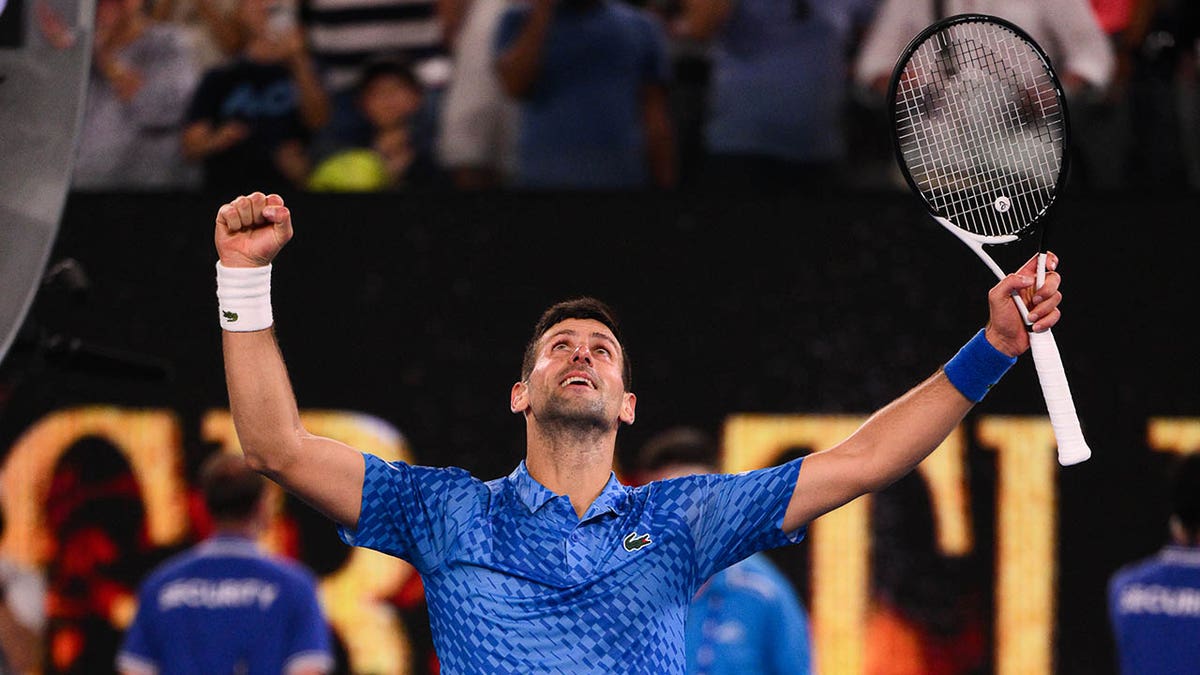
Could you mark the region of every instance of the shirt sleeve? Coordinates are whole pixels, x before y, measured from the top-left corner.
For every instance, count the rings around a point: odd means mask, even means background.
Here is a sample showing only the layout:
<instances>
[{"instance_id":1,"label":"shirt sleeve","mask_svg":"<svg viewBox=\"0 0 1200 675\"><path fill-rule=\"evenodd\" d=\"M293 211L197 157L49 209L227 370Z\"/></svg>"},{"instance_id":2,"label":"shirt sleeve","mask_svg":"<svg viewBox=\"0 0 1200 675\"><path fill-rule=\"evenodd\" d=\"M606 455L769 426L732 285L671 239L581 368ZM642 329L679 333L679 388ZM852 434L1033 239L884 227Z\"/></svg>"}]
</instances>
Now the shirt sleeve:
<instances>
[{"instance_id":1,"label":"shirt sleeve","mask_svg":"<svg viewBox=\"0 0 1200 675\"><path fill-rule=\"evenodd\" d=\"M315 584L311 577L305 576L303 583L297 586L298 590L291 617L292 629L289 633L291 637L287 658L283 669L283 673L291 673L306 669L330 672L334 664L328 625L319 604Z\"/></svg>"},{"instance_id":2,"label":"shirt sleeve","mask_svg":"<svg viewBox=\"0 0 1200 675\"><path fill-rule=\"evenodd\" d=\"M1059 71L1060 75L1070 72L1080 76L1093 86L1106 87L1110 81L1115 67L1115 58L1110 44L1100 27L1087 0L1061 0L1045 5L1045 28L1052 32L1066 64Z\"/></svg>"},{"instance_id":3,"label":"shirt sleeve","mask_svg":"<svg viewBox=\"0 0 1200 675\"><path fill-rule=\"evenodd\" d=\"M664 482L664 490L678 491L673 497L682 507L694 544L697 586L713 574L743 559L756 552L800 541L806 532L804 526L787 534L782 529L783 519L795 485L803 457L779 466L731 475L700 475Z\"/></svg>"},{"instance_id":4,"label":"shirt sleeve","mask_svg":"<svg viewBox=\"0 0 1200 675\"><path fill-rule=\"evenodd\" d=\"M403 462L388 462L366 453L362 500L357 527L353 530L339 525L338 534L346 544L369 548L407 560L422 574L427 574L441 564L460 531L460 523L466 522L482 508L488 492L483 484L462 469L413 466Z\"/></svg>"},{"instance_id":5,"label":"shirt sleeve","mask_svg":"<svg viewBox=\"0 0 1200 675\"><path fill-rule=\"evenodd\" d=\"M810 648L811 640L806 613L792 588L784 582L777 582L779 586L774 598L775 611L768 626L771 643L766 651L774 666L773 673L805 675L811 672L811 657Z\"/></svg>"},{"instance_id":6,"label":"shirt sleeve","mask_svg":"<svg viewBox=\"0 0 1200 675\"><path fill-rule=\"evenodd\" d=\"M665 84L670 78L670 64L667 54L667 45L665 33L660 23L652 17L644 16L643 29L645 37L645 47L646 53L643 77L643 81L650 84Z\"/></svg>"},{"instance_id":7,"label":"shirt sleeve","mask_svg":"<svg viewBox=\"0 0 1200 675\"><path fill-rule=\"evenodd\" d=\"M924 25L931 23L932 11L928 3L910 3L904 0L883 0L859 48L855 66L855 79L861 86L868 86L879 77L890 76L898 57L906 45Z\"/></svg>"},{"instance_id":8,"label":"shirt sleeve","mask_svg":"<svg viewBox=\"0 0 1200 675\"><path fill-rule=\"evenodd\" d=\"M138 596L138 609L132 623L126 632L120 649L116 658L116 669L120 672L134 673L138 675L155 675L158 671L158 664L161 656L155 648L152 633L155 622L152 616L155 605L154 593L144 587Z\"/></svg>"},{"instance_id":9,"label":"shirt sleeve","mask_svg":"<svg viewBox=\"0 0 1200 675\"><path fill-rule=\"evenodd\" d=\"M498 21L493 43L494 53L494 58L499 58L500 54L513 44L528 18L528 12L520 7L510 7L505 10Z\"/></svg>"},{"instance_id":10,"label":"shirt sleeve","mask_svg":"<svg viewBox=\"0 0 1200 675\"><path fill-rule=\"evenodd\" d=\"M217 91L219 76L215 70L210 70L202 78L193 95L186 111L185 122L189 124L200 121L206 121L215 124L218 116L217 108L219 104Z\"/></svg>"},{"instance_id":11,"label":"shirt sleeve","mask_svg":"<svg viewBox=\"0 0 1200 675\"><path fill-rule=\"evenodd\" d=\"M169 31L164 30L156 40L156 48L146 55L147 59L153 58L155 62L146 64L142 71L146 82L130 104L131 112L138 123L145 127L174 128L180 124L198 80L197 69L192 58L192 49L182 31Z\"/></svg>"}]
</instances>

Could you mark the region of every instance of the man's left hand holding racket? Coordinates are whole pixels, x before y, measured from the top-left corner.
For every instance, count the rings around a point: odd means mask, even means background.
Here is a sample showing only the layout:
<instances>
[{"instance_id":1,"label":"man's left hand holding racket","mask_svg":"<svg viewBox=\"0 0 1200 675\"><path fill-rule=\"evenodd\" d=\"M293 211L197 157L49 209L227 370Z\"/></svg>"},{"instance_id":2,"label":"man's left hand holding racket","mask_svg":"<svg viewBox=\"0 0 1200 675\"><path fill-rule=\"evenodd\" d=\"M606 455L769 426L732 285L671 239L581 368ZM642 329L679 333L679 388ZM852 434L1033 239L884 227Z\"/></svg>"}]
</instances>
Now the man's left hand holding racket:
<instances>
[{"instance_id":1,"label":"man's left hand holding racket","mask_svg":"<svg viewBox=\"0 0 1200 675\"><path fill-rule=\"evenodd\" d=\"M1045 283L1039 288L1035 288L1038 268L1038 255L1034 256L1018 270L997 283L988 293L990 318L985 333L988 340L996 349L1010 356L1019 356L1030 348L1028 328L1011 297L1018 292L1027 305L1033 332L1040 333L1053 327L1062 316L1058 307L1063 296L1059 290L1061 278L1057 272L1058 258L1054 253L1047 253Z\"/></svg>"}]
</instances>

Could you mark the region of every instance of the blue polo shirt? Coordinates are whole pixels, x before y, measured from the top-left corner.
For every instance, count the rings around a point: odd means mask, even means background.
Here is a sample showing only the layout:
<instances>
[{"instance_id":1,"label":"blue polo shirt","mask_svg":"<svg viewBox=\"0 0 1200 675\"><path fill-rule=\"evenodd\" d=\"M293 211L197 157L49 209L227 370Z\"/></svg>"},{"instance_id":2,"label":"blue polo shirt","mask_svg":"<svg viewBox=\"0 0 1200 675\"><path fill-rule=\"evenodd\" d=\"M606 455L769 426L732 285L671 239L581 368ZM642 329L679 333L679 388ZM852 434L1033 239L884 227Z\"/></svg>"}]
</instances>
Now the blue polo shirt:
<instances>
[{"instance_id":1,"label":"blue polo shirt","mask_svg":"<svg viewBox=\"0 0 1200 675\"><path fill-rule=\"evenodd\" d=\"M346 543L371 548L409 560L423 576L435 644L444 673L683 673L685 668L684 631L688 602L709 575L758 551L801 540L803 529L786 535L780 527L799 472L800 461L743 474L690 476L634 488L620 484L614 474L581 519L576 515L568 496L555 494L531 478L523 462L509 476L484 483L458 468L419 467L366 455L366 470L358 529L338 531Z\"/></svg>"},{"instance_id":2,"label":"blue polo shirt","mask_svg":"<svg viewBox=\"0 0 1200 675\"><path fill-rule=\"evenodd\" d=\"M517 145L517 181L520 187L538 188L624 189L645 187L649 181L643 114L643 88L649 85L665 85L670 73L665 34L660 22L647 12L610 0L603 0L594 5L581 6L567 2L558 3L545 42L535 84L527 96L519 101L520 117ZM514 4L501 16L496 33L496 55L501 54L517 40L531 12L527 5Z\"/></svg>"},{"instance_id":3,"label":"blue polo shirt","mask_svg":"<svg viewBox=\"0 0 1200 675\"><path fill-rule=\"evenodd\" d=\"M1121 672L1127 675L1150 673L1157 675L1195 675L1200 672L1200 548L1168 546L1153 557L1125 568L1114 575L1109 587L1109 608L1117 642Z\"/></svg>"},{"instance_id":4,"label":"blue polo shirt","mask_svg":"<svg viewBox=\"0 0 1200 675\"><path fill-rule=\"evenodd\" d=\"M689 675L808 675L811 671L810 638L806 614L790 583L764 554L756 554L714 575L701 589L691 604L687 621L686 638Z\"/></svg>"},{"instance_id":5,"label":"blue polo shirt","mask_svg":"<svg viewBox=\"0 0 1200 675\"><path fill-rule=\"evenodd\" d=\"M856 28L868 22L877 3L872 0L737 0L726 23L714 41L709 113L705 133L709 152L731 155L762 155L794 162L827 162L842 160L846 153L843 124L849 66L847 62Z\"/></svg>"},{"instance_id":6,"label":"blue polo shirt","mask_svg":"<svg viewBox=\"0 0 1200 675\"><path fill-rule=\"evenodd\" d=\"M139 590L138 611L117 657L117 668L125 673L210 675L220 673L276 675L309 666L329 670L333 664L328 627L318 603L313 575L295 562L266 556L250 539L219 535L164 563L150 575Z\"/></svg>"}]
</instances>

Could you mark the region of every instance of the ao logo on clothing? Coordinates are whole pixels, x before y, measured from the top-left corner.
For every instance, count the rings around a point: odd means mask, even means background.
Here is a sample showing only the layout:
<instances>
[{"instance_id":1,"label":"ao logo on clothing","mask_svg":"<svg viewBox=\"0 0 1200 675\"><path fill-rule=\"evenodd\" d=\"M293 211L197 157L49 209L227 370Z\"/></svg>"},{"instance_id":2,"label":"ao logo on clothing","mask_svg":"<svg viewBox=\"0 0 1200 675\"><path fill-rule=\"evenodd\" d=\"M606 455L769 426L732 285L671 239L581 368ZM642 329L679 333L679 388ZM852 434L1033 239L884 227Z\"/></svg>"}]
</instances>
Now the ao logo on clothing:
<instances>
[{"instance_id":1,"label":"ao logo on clothing","mask_svg":"<svg viewBox=\"0 0 1200 675\"><path fill-rule=\"evenodd\" d=\"M283 80L272 83L260 91L252 83L244 83L235 88L221 106L221 114L226 117L254 118L282 116L295 109L297 99L296 90L290 81Z\"/></svg>"}]
</instances>

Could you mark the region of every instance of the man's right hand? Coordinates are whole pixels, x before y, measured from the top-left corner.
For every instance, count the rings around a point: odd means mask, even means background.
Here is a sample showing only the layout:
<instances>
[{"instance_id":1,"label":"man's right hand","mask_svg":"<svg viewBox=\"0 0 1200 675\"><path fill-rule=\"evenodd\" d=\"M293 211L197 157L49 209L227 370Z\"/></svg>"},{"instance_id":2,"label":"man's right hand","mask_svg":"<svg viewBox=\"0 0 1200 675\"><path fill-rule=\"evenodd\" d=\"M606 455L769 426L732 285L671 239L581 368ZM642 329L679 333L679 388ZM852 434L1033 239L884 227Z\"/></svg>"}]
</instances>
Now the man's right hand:
<instances>
[{"instance_id":1,"label":"man's right hand","mask_svg":"<svg viewBox=\"0 0 1200 675\"><path fill-rule=\"evenodd\" d=\"M293 235L290 212L278 194L265 195L259 191L248 195L240 196L220 208L217 214L214 241L221 263L224 267L259 267L269 264Z\"/></svg>"}]
</instances>

